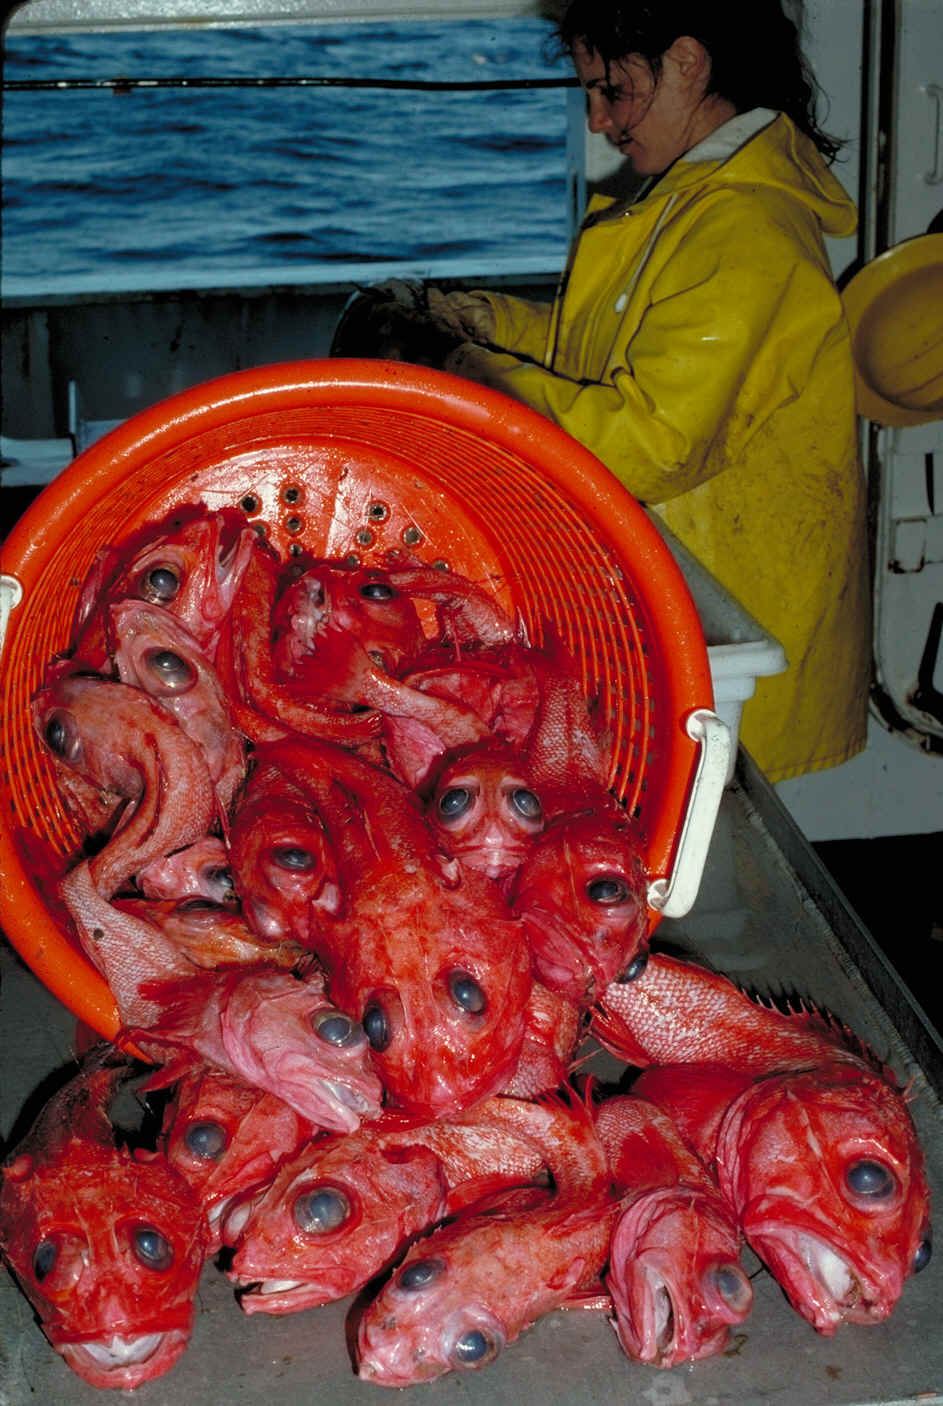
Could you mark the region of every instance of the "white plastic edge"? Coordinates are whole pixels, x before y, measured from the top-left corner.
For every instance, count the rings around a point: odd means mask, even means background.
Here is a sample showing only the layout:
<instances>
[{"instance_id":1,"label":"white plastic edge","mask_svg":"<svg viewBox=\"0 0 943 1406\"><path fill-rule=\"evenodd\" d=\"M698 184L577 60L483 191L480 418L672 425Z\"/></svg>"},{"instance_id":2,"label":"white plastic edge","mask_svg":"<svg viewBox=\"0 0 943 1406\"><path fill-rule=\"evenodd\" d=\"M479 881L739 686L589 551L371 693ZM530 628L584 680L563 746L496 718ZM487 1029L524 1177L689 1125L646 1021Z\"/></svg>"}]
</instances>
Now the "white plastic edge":
<instances>
[{"instance_id":1,"label":"white plastic edge","mask_svg":"<svg viewBox=\"0 0 943 1406\"><path fill-rule=\"evenodd\" d=\"M0 649L1 651L5 640L7 624L12 610L22 601L23 591L20 582L14 577L5 573L0 573Z\"/></svg>"},{"instance_id":2,"label":"white plastic edge","mask_svg":"<svg viewBox=\"0 0 943 1406\"><path fill-rule=\"evenodd\" d=\"M700 744L698 763L671 875L651 880L648 891L648 904L666 917L677 918L689 913L697 896L718 811L729 773L732 751L731 729L717 714L705 708L692 711L685 721L685 728L689 736Z\"/></svg>"}]
</instances>

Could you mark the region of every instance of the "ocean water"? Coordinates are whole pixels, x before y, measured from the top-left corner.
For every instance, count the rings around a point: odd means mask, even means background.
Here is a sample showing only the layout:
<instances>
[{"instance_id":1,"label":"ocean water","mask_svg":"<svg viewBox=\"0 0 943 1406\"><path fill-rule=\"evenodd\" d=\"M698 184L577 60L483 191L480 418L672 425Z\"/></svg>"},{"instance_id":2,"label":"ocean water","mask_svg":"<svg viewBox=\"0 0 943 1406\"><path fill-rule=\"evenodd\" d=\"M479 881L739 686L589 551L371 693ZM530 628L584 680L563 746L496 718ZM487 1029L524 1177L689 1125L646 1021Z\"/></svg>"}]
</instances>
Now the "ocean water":
<instances>
[{"instance_id":1,"label":"ocean water","mask_svg":"<svg viewBox=\"0 0 943 1406\"><path fill-rule=\"evenodd\" d=\"M4 91L2 273L6 293L138 287L197 286L204 282L327 280L350 267L446 261L462 266L557 269L564 261L567 236L565 181L566 94L564 88L458 92L281 86L270 88L173 88ZM569 64L545 52L549 29L537 20L329 25L6 38L4 81L31 79L305 76L441 81L568 78Z\"/></svg>"}]
</instances>

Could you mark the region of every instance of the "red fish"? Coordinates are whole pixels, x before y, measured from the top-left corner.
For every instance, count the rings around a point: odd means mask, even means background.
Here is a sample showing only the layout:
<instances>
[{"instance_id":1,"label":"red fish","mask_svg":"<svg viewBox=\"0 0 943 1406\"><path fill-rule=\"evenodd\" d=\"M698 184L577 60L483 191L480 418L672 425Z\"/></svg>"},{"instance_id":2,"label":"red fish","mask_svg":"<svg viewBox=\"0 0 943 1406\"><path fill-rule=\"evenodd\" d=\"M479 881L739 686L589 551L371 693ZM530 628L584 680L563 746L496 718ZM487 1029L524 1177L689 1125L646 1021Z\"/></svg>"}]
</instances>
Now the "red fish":
<instances>
[{"instance_id":1,"label":"red fish","mask_svg":"<svg viewBox=\"0 0 943 1406\"><path fill-rule=\"evenodd\" d=\"M358 1289L390 1262L415 1235L444 1216L446 1192L442 1164L434 1152L417 1142L392 1139L379 1128L364 1127L358 1133L319 1139L282 1164L268 1188L239 1199L230 1208L222 1226L223 1242L236 1248L228 1275L239 1291L239 1304L246 1313L288 1314L339 1299Z\"/></svg>"},{"instance_id":2,"label":"red fish","mask_svg":"<svg viewBox=\"0 0 943 1406\"><path fill-rule=\"evenodd\" d=\"M148 695L129 685L99 677L70 674L38 693L33 701L34 726L60 764L80 774L88 783L130 802L115 833L89 863L93 882L108 898L140 868L206 835L217 815L216 792L202 751Z\"/></svg>"},{"instance_id":3,"label":"red fish","mask_svg":"<svg viewBox=\"0 0 943 1406\"><path fill-rule=\"evenodd\" d=\"M256 765L234 814L230 834L230 851L234 881L242 899L244 915L255 932L266 942L293 941L310 948L313 933L319 931L325 916L337 916L343 903L336 861L323 824L304 792L285 778L276 766Z\"/></svg>"},{"instance_id":4,"label":"red fish","mask_svg":"<svg viewBox=\"0 0 943 1406\"><path fill-rule=\"evenodd\" d=\"M215 836L207 836L173 853L155 860L138 870L134 877L137 886L146 898L157 900L181 900L193 897L203 897L215 903L235 906L237 899L230 867L229 852L223 840Z\"/></svg>"},{"instance_id":5,"label":"red fish","mask_svg":"<svg viewBox=\"0 0 943 1406\"><path fill-rule=\"evenodd\" d=\"M260 940L234 908L201 897L191 897L180 901L129 899L114 899L111 906L114 910L153 925L172 946L175 952L197 967L209 969L228 966L255 966L266 964L291 969L308 964L311 958L302 947L289 941L274 943ZM168 976L179 968L175 958L162 973Z\"/></svg>"},{"instance_id":6,"label":"red fish","mask_svg":"<svg viewBox=\"0 0 943 1406\"><path fill-rule=\"evenodd\" d=\"M214 657L219 635L251 556L257 535L238 510L228 508L212 514L201 503L176 510L160 523L151 523L115 548L105 548L96 558L83 585L73 622L70 652L79 667L100 669L110 654L108 608L114 603L128 598L152 603L177 615L210 659Z\"/></svg>"},{"instance_id":7,"label":"red fish","mask_svg":"<svg viewBox=\"0 0 943 1406\"><path fill-rule=\"evenodd\" d=\"M537 1104L503 1097L486 1100L459 1117L426 1123L387 1119L348 1137L320 1139L284 1163L269 1188L231 1208L223 1229L227 1243L236 1245L230 1277L244 1288L239 1301L246 1312L288 1313L340 1298L359 1289L397 1258L414 1237L456 1210L502 1187L526 1185L548 1174L561 1175L571 1154L569 1141L581 1132L571 1112L561 1103Z\"/></svg>"},{"instance_id":8,"label":"red fish","mask_svg":"<svg viewBox=\"0 0 943 1406\"><path fill-rule=\"evenodd\" d=\"M627 823L614 823L609 816L590 813L556 819L534 842L509 886L509 902L525 927L537 978L547 987L589 1007L642 952L648 936L647 879L636 839Z\"/></svg>"},{"instance_id":9,"label":"red fish","mask_svg":"<svg viewBox=\"0 0 943 1406\"><path fill-rule=\"evenodd\" d=\"M146 602L124 601L111 607L110 616L117 643L114 656L120 681L142 689L173 716L183 730L201 749L218 794L220 815L225 816L246 774L245 739L234 728L228 704L215 671L189 630L169 612Z\"/></svg>"},{"instance_id":10,"label":"red fish","mask_svg":"<svg viewBox=\"0 0 943 1406\"><path fill-rule=\"evenodd\" d=\"M195 1296L205 1254L206 1232L198 1198L186 1181L161 1157L119 1146L106 1111L122 1070L90 1064L47 1103L33 1127L4 1164L0 1186L0 1249L40 1318L45 1335L75 1373L95 1387L131 1389L168 1371L185 1349L192 1329Z\"/></svg>"},{"instance_id":11,"label":"red fish","mask_svg":"<svg viewBox=\"0 0 943 1406\"><path fill-rule=\"evenodd\" d=\"M579 1156L560 1177L555 1193L537 1191L498 1200L492 1208L460 1216L416 1244L361 1318L357 1338L358 1375L368 1382L399 1387L432 1380L452 1370L477 1370L494 1361L504 1347L540 1317L563 1305L569 1297L597 1280L606 1260L617 1205L610 1188L610 1175L605 1155L590 1126L586 1127Z\"/></svg>"},{"instance_id":12,"label":"red fish","mask_svg":"<svg viewBox=\"0 0 943 1406\"><path fill-rule=\"evenodd\" d=\"M523 930L511 918L497 888L472 870L462 875L455 861L442 853L413 796L393 778L346 751L302 739L258 749L260 765L277 766L292 783L307 791L324 823L334 853L346 902L343 914L322 926L317 950L326 967L332 1000L363 1022L383 1084L396 1104L428 1117L454 1113L500 1089L517 1063L523 1042L524 1010L532 980Z\"/></svg>"},{"instance_id":13,"label":"red fish","mask_svg":"<svg viewBox=\"0 0 943 1406\"><path fill-rule=\"evenodd\" d=\"M453 753L438 774L426 812L433 830L439 833L446 848L466 866L497 880L507 879L516 872L543 826L543 809L513 749L495 739L489 744Z\"/></svg>"},{"instance_id":14,"label":"red fish","mask_svg":"<svg viewBox=\"0 0 943 1406\"><path fill-rule=\"evenodd\" d=\"M631 1359L663 1368L717 1354L726 1347L731 1327L743 1322L751 1310L754 1290L739 1263L740 1239L737 1223L707 1172L681 1138L670 1119L655 1106L634 1096L606 1098L597 1108L596 1129L608 1154L617 1186L623 1191L619 1215L613 1230L605 1282L613 1302L616 1332L626 1353Z\"/></svg>"},{"instance_id":15,"label":"red fish","mask_svg":"<svg viewBox=\"0 0 943 1406\"><path fill-rule=\"evenodd\" d=\"M103 900L92 879L88 862L73 869L62 884L62 894L77 919L82 946L104 976L114 996L122 1025L121 1042L158 1061L170 1059L170 1065L152 1079L151 1088L169 1085L181 1073L203 1059L283 1099L315 1125L349 1132L380 1112L380 1084L372 1068L364 1030L328 1000L320 973L312 970L302 977L271 963L203 970L158 924L140 916L135 904L115 905Z\"/></svg>"},{"instance_id":16,"label":"red fish","mask_svg":"<svg viewBox=\"0 0 943 1406\"><path fill-rule=\"evenodd\" d=\"M287 685L277 669L273 657L272 623L281 572L280 562L273 549L258 538L220 638L216 663L237 726L253 741L275 740L298 733L326 737L351 746L366 742L378 734L382 720L377 713L357 712L318 698L302 698Z\"/></svg>"},{"instance_id":17,"label":"red fish","mask_svg":"<svg viewBox=\"0 0 943 1406\"><path fill-rule=\"evenodd\" d=\"M332 1130L350 1132L380 1112L380 1083L371 1069L367 1041L362 1028L328 1000L320 973L312 972L303 978L271 966L199 972L183 980L146 982L141 994L158 1008L156 1020L145 1028L131 1027L122 1031L122 1040L158 1060L169 1058L170 1064L152 1079L151 1088L168 1084L194 1063L194 1055L280 1098L313 1124Z\"/></svg>"},{"instance_id":18,"label":"red fish","mask_svg":"<svg viewBox=\"0 0 943 1406\"><path fill-rule=\"evenodd\" d=\"M208 1066L194 1070L182 1078L164 1115L163 1144L165 1158L198 1193L207 1225L207 1255L215 1255L223 1244L220 1227L226 1211L236 1196L271 1183L281 1160L293 1154L319 1131L285 1102L222 1071Z\"/></svg>"},{"instance_id":19,"label":"red fish","mask_svg":"<svg viewBox=\"0 0 943 1406\"><path fill-rule=\"evenodd\" d=\"M416 563L391 569L390 579L393 585L411 598L434 601L440 643L451 645L457 653L468 647L491 647L518 639L522 633L521 625L510 618L491 593L461 574L436 567L426 567Z\"/></svg>"},{"instance_id":20,"label":"red fish","mask_svg":"<svg viewBox=\"0 0 943 1406\"><path fill-rule=\"evenodd\" d=\"M327 655L336 666L337 656L351 647L385 673L396 677L407 661L414 659L426 642L420 619L411 598L393 584L390 573L382 568L355 566L324 560L313 563L280 597L273 613L273 660L279 673L288 679L303 665L316 674L319 656ZM329 667L324 672L324 692L329 692L334 685Z\"/></svg>"},{"instance_id":21,"label":"red fish","mask_svg":"<svg viewBox=\"0 0 943 1406\"><path fill-rule=\"evenodd\" d=\"M831 1336L843 1322L872 1324L888 1318L909 1276L923 1268L930 1259L929 1198L922 1151L900 1092L864 1061L838 1057L813 1067L756 1078L713 1064L653 1068L640 1075L633 1090L666 1111L703 1161L714 1168L720 1190L737 1218L743 1235L782 1287L794 1308L822 1334Z\"/></svg>"},{"instance_id":22,"label":"red fish","mask_svg":"<svg viewBox=\"0 0 943 1406\"><path fill-rule=\"evenodd\" d=\"M805 1005L784 1013L741 991L730 979L693 962L653 953L631 973L631 979L613 983L603 994L593 1018L592 1033L617 1057L637 1067L678 1063L716 1062L741 1073L764 1074L842 1057L858 1059L867 1053L861 1043L838 1022Z\"/></svg>"}]
</instances>

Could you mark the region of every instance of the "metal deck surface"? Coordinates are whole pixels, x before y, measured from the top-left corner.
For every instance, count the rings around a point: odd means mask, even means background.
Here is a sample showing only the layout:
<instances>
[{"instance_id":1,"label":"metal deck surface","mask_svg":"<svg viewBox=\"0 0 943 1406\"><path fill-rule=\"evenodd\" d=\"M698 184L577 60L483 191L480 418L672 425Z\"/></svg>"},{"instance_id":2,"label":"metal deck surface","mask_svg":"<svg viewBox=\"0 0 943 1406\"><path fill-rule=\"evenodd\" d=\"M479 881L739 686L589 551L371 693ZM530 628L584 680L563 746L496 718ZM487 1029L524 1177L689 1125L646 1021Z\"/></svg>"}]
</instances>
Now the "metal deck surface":
<instances>
[{"instance_id":1,"label":"metal deck surface","mask_svg":"<svg viewBox=\"0 0 943 1406\"><path fill-rule=\"evenodd\" d=\"M407 1389L417 1404L513 1402L529 1406L613 1406L637 1401L648 1406L760 1406L883 1406L906 1402L943 1402L943 1314L940 1310L943 1252L921 1275L909 1281L891 1319L880 1326L843 1326L832 1339L821 1337L791 1309L778 1286L749 1251L743 1258L755 1286L755 1309L724 1355L668 1371L646 1368L626 1359L604 1315L577 1311L554 1313L516 1341L490 1368ZM941 1041L891 971L757 772L741 761L740 783L725 796L699 898L691 915L660 927L658 940L707 959L740 982L767 991L792 990L830 1008L890 1062L903 1082L911 1081L911 1109L923 1139L936 1208L943 1204L943 1121L938 1090L943 1080ZM210 1263L201 1280L194 1333L187 1351L167 1376L145 1384L132 1395L143 1406L188 1406L192 1403L369 1406L383 1389L354 1377L344 1331L351 1300L285 1317L243 1316L225 1277ZM4 987L0 1017L3 1078L0 1133L7 1138L28 1096L71 1056L74 1022L2 943ZM109 1399L76 1377L46 1343L30 1308L8 1275L0 1273L0 1406L42 1402L80 1406Z\"/></svg>"}]
</instances>

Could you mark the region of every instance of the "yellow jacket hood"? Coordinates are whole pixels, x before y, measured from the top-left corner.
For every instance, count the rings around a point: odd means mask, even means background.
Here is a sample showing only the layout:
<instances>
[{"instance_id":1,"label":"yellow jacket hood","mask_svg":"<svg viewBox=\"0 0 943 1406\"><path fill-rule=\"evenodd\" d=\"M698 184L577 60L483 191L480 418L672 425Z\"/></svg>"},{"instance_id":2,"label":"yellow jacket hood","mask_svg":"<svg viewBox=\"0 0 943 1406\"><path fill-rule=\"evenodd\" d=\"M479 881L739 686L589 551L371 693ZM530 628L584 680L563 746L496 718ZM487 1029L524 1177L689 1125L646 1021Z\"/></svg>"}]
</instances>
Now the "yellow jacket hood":
<instances>
[{"instance_id":1,"label":"yellow jacket hood","mask_svg":"<svg viewBox=\"0 0 943 1406\"><path fill-rule=\"evenodd\" d=\"M761 108L730 121L670 167L638 204L667 200L690 193L695 187L717 184L729 189L765 187L802 203L815 216L825 237L848 237L857 229L857 209L814 145L786 116ZM588 206L587 223L614 213L625 213L626 207L610 197L595 197Z\"/></svg>"}]
</instances>

